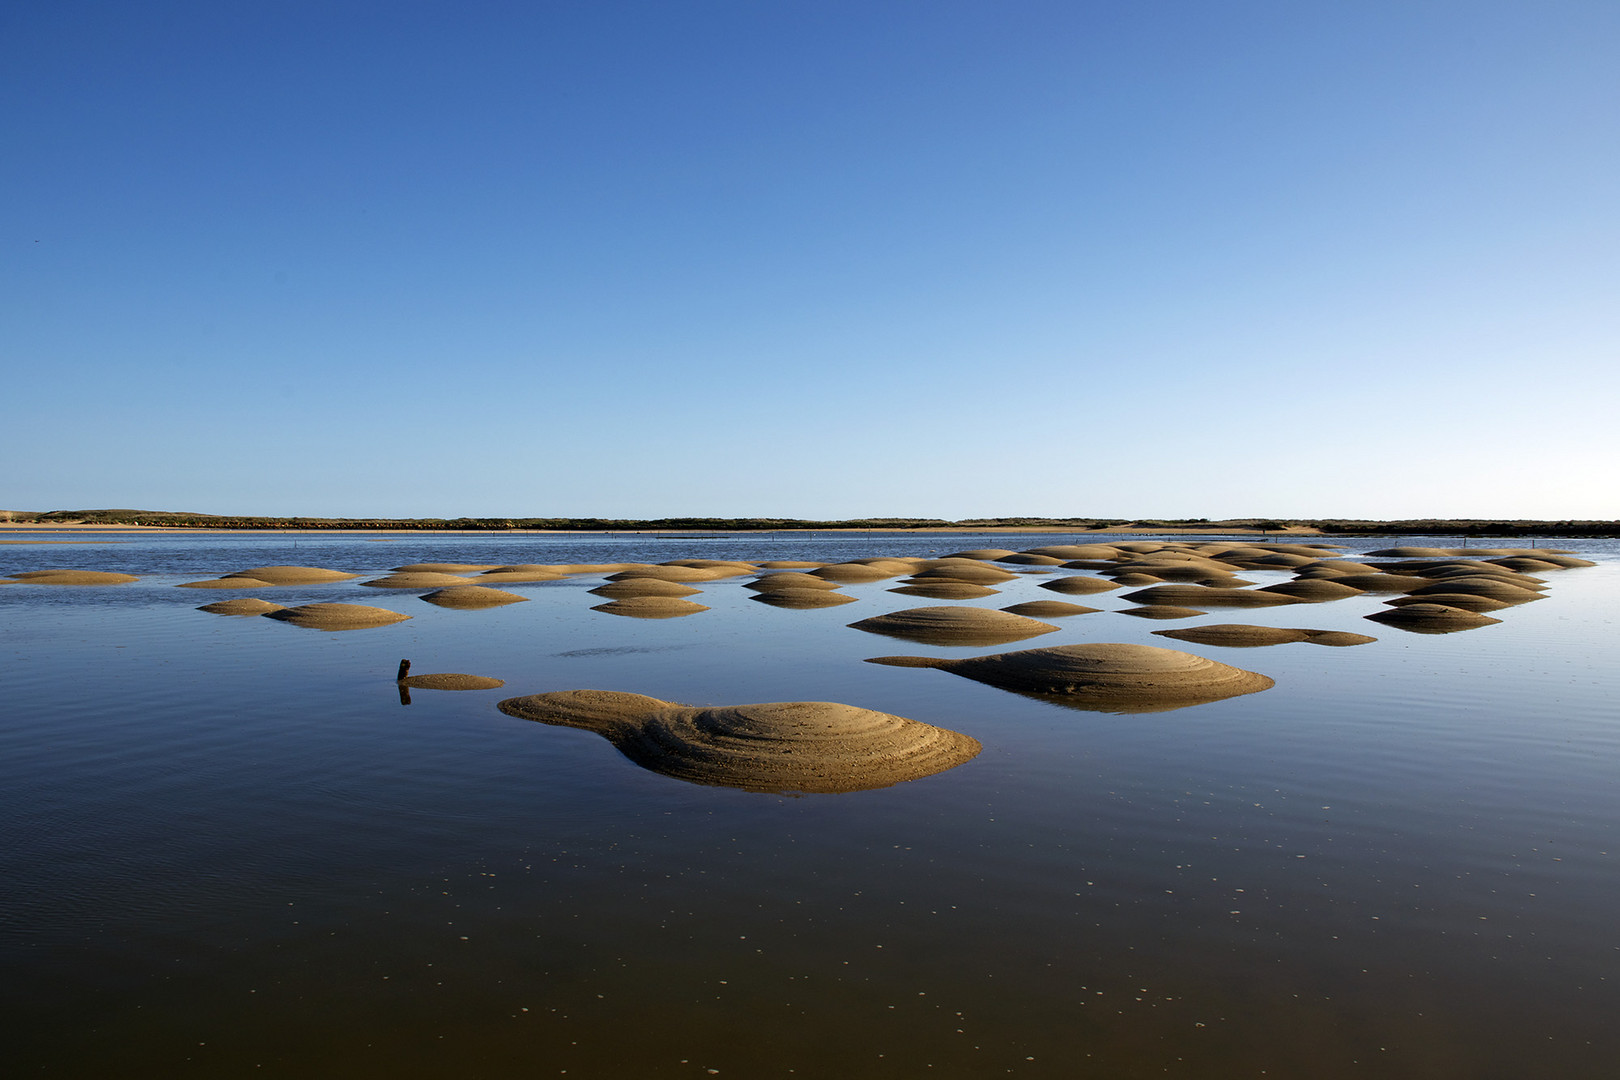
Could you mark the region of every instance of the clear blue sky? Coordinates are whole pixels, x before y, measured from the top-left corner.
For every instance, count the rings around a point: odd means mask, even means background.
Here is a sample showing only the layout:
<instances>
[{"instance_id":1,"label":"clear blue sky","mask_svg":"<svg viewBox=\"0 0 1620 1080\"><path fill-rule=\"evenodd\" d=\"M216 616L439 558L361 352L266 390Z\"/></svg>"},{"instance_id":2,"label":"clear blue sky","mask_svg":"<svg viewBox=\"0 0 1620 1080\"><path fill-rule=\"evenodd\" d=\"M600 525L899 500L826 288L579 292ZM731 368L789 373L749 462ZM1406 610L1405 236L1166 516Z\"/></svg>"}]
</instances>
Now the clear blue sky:
<instances>
[{"instance_id":1,"label":"clear blue sky","mask_svg":"<svg viewBox=\"0 0 1620 1080\"><path fill-rule=\"evenodd\" d=\"M791 2L117 2L0 0L0 508L37 510L104 507L345 516L1266 516L1620 518L1620 5L1610 0Z\"/></svg>"}]
</instances>

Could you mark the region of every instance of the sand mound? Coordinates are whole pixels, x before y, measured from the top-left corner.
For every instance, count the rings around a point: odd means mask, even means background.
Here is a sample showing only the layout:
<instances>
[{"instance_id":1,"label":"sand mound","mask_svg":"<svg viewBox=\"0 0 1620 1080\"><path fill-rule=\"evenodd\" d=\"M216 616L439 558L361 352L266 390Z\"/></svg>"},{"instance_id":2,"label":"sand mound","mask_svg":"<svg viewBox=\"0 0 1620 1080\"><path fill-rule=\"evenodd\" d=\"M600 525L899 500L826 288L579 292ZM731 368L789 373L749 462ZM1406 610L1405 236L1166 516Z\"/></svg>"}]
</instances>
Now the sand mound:
<instances>
[{"instance_id":1,"label":"sand mound","mask_svg":"<svg viewBox=\"0 0 1620 1080\"><path fill-rule=\"evenodd\" d=\"M773 793L829 793L868 790L932 775L968 761L980 751L980 744L968 736L897 716L829 702L783 702L721 707L690 707L630 693L578 690L507 699L498 704L503 713L523 719L590 730L603 736L632 761L645 768L694 783Z\"/></svg>"},{"instance_id":2,"label":"sand mound","mask_svg":"<svg viewBox=\"0 0 1620 1080\"><path fill-rule=\"evenodd\" d=\"M1431 596L1437 594L1453 594L1460 593L1483 596L1510 604L1515 604L1544 599L1540 592L1488 577L1448 577L1443 580L1429 583L1420 588L1409 590L1411 596Z\"/></svg>"},{"instance_id":3,"label":"sand mound","mask_svg":"<svg viewBox=\"0 0 1620 1080\"><path fill-rule=\"evenodd\" d=\"M504 680L488 677L457 673L432 673L428 674L409 676L399 681L402 685L415 689L458 691L500 688L505 685Z\"/></svg>"},{"instance_id":4,"label":"sand mound","mask_svg":"<svg viewBox=\"0 0 1620 1080\"><path fill-rule=\"evenodd\" d=\"M1518 573L1529 574L1535 574L1559 570L1566 568L1561 565L1548 559L1529 557L1507 557L1488 561L1489 565L1498 566Z\"/></svg>"},{"instance_id":5,"label":"sand mound","mask_svg":"<svg viewBox=\"0 0 1620 1080\"><path fill-rule=\"evenodd\" d=\"M138 576L120 573L83 570L43 570L17 573L10 576L12 581L40 585L60 585L83 586L110 585L127 583L139 580Z\"/></svg>"},{"instance_id":6,"label":"sand mound","mask_svg":"<svg viewBox=\"0 0 1620 1080\"><path fill-rule=\"evenodd\" d=\"M1118 609L1115 613L1156 620L1167 620L1187 618L1208 614L1205 611L1176 605L1147 605Z\"/></svg>"},{"instance_id":7,"label":"sand mound","mask_svg":"<svg viewBox=\"0 0 1620 1080\"><path fill-rule=\"evenodd\" d=\"M314 603L267 612L265 617L293 623L306 628L333 631L378 627L405 620L411 616L377 607L339 603Z\"/></svg>"},{"instance_id":8,"label":"sand mound","mask_svg":"<svg viewBox=\"0 0 1620 1080\"><path fill-rule=\"evenodd\" d=\"M1296 642L1304 642L1339 647L1369 643L1378 640L1374 637L1347 632L1259 626L1244 624L1212 624L1203 626L1157 631L1155 635L1207 645L1230 647L1257 647Z\"/></svg>"},{"instance_id":9,"label":"sand mound","mask_svg":"<svg viewBox=\"0 0 1620 1080\"><path fill-rule=\"evenodd\" d=\"M799 590L810 589L826 591L838 589L838 583L811 574L791 572L778 572L761 577L744 585L745 588L758 592L772 592L787 589Z\"/></svg>"},{"instance_id":10,"label":"sand mound","mask_svg":"<svg viewBox=\"0 0 1620 1080\"><path fill-rule=\"evenodd\" d=\"M1039 583L1040 588L1068 595L1078 595L1093 594L1115 590L1121 587L1118 582L1101 578L1076 575L1057 578Z\"/></svg>"},{"instance_id":11,"label":"sand mound","mask_svg":"<svg viewBox=\"0 0 1620 1080\"><path fill-rule=\"evenodd\" d=\"M554 568L540 567L512 567L490 570L478 575L473 580L481 584L496 584L542 582L561 580L567 575Z\"/></svg>"},{"instance_id":12,"label":"sand mound","mask_svg":"<svg viewBox=\"0 0 1620 1080\"><path fill-rule=\"evenodd\" d=\"M1412 632L1425 633L1447 633L1475 628L1498 623L1502 621L1482 614L1437 603L1418 603L1392 607L1387 610L1367 615L1365 618Z\"/></svg>"},{"instance_id":13,"label":"sand mound","mask_svg":"<svg viewBox=\"0 0 1620 1080\"><path fill-rule=\"evenodd\" d=\"M828 564L817 561L795 560L768 560L757 564L760 569L767 570L807 570L819 568Z\"/></svg>"},{"instance_id":14,"label":"sand mound","mask_svg":"<svg viewBox=\"0 0 1620 1080\"><path fill-rule=\"evenodd\" d=\"M457 609L472 609L485 608L527 601L528 598L513 593L478 585L460 585L432 591L424 595L420 599L441 607Z\"/></svg>"},{"instance_id":15,"label":"sand mound","mask_svg":"<svg viewBox=\"0 0 1620 1080\"><path fill-rule=\"evenodd\" d=\"M362 586L384 589L431 589L462 586L470 584L467 578L452 574L428 571L401 571L379 578L362 582Z\"/></svg>"},{"instance_id":16,"label":"sand mound","mask_svg":"<svg viewBox=\"0 0 1620 1080\"><path fill-rule=\"evenodd\" d=\"M252 578L242 577L209 579L179 584L175 587L207 589L255 590L261 588L275 587L272 583Z\"/></svg>"},{"instance_id":17,"label":"sand mound","mask_svg":"<svg viewBox=\"0 0 1620 1080\"><path fill-rule=\"evenodd\" d=\"M602 564L559 564L546 567L564 576L581 575L606 575L634 568L644 564L626 563L606 563Z\"/></svg>"},{"instance_id":18,"label":"sand mound","mask_svg":"<svg viewBox=\"0 0 1620 1080\"><path fill-rule=\"evenodd\" d=\"M1418 596L1414 595L1398 597L1385 602L1390 606L1408 606L1425 603L1442 605L1475 612L1490 612L1513 606L1508 602L1480 595L1442 592Z\"/></svg>"},{"instance_id":19,"label":"sand mound","mask_svg":"<svg viewBox=\"0 0 1620 1080\"><path fill-rule=\"evenodd\" d=\"M498 567L488 564L440 563L416 563L393 568L393 572L400 573L433 573L460 574L475 573L497 569Z\"/></svg>"},{"instance_id":20,"label":"sand mound","mask_svg":"<svg viewBox=\"0 0 1620 1080\"><path fill-rule=\"evenodd\" d=\"M1009 549L975 549L968 551L958 552L942 557L948 559L963 559L987 561L994 561L1019 554Z\"/></svg>"},{"instance_id":21,"label":"sand mound","mask_svg":"<svg viewBox=\"0 0 1620 1080\"><path fill-rule=\"evenodd\" d=\"M1160 583L1161 579L1155 575L1141 572L1132 572L1119 575L1113 579L1116 585L1122 587L1131 587L1150 586Z\"/></svg>"},{"instance_id":22,"label":"sand mound","mask_svg":"<svg viewBox=\"0 0 1620 1080\"><path fill-rule=\"evenodd\" d=\"M663 619L681 617L708 610L707 606L679 598L660 596L638 596L614 600L604 604L594 606L592 610L614 615L650 619Z\"/></svg>"},{"instance_id":23,"label":"sand mound","mask_svg":"<svg viewBox=\"0 0 1620 1080\"><path fill-rule=\"evenodd\" d=\"M610 582L589 590L593 594L615 599L646 596L683 597L698 594L701 590L676 582L667 581L656 578L633 578Z\"/></svg>"},{"instance_id":24,"label":"sand mound","mask_svg":"<svg viewBox=\"0 0 1620 1080\"><path fill-rule=\"evenodd\" d=\"M1079 708L1115 712L1141 712L1167 710L1264 690L1275 684L1271 678L1184 652L1138 644L1081 644L958 659L914 657L880 657L867 662L900 666L934 667L993 686Z\"/></svg>"},{"instance_id":25,"label":"sand mound","mask_svg":"<svg viewBox=\"0 0 1620 1080\"><path fill-rule=\"evenodd\" d=\"M1216 588L1190 584L1161 584L1126 594L1124 598L1146 605L1164 605L1214 607L1266 607L1302 602L1296 598L1275 592L1256 590Z\"/></svg>"},{"instance_id":26,"label":"sand mound","mask_svg":"<svg viewBox=\"0 0 1620 1080\"><path fill-rule=\"evenodd\" d=\"M241 597L200 606L198 610L221 615L241 616L248 615L263 615L278 610L282 610L282 606L257 598Z\"/></svg>"},{"instance_id":27,"label":"sand mound","mask_svg":"<svg viewBox=\"0 0 1620 1080\"><path fill-rule=\"evenodd\" d=\"M994 595L999 591L984 585L959 581L937 581L893 587L887 591L904 595L911 595L934 599L955 600L981 598L985 596Z\"/></svg>"},{"instance_id":28,"label":"sand mound","mask_svg":"<svg viewBox=\"0 0 1620 1080\"><path fill-rule=\"evenodd\" d=\"M1489 578L1517 587L1539 592L1547 588L1546 579L1488 564L1474 564L1468 567L1445 567L1419 574L1433 581L1444 581L1462 578Z\"/></svg>"},{"instance_id":29,"label":"sand mound","mask_svg":"<svg viewBox=\"0 0 1620 1080\"><path fill-rule=\"evenodd\" d=\"M1562 569L1592 567L1598 564L1591 561L1565 554L1545 552L1539 552L1533 555L1517 556L1517 558L1528 558L1536 562L1550 564L1555 567ZM1507 558L1516 558L1514 555Z\"/></svg>"},{"instance_id":30,"label":"sand mound","mask_svg":"<svg viewBox=\"0 0 1620 1080\"><path fill-rule=\"evenodd\" d=\"M854 629L928 644L967 646L978 646L1002 644L1056 631L1057 627L1029 618L993 609L973 607L940 606L903 610L849 624Z\"/></svg>"},{"instance_id":31,"label":"sand mound","mask_svg":"<svg viewBox=\"0 0 1620 1080\"><path fill-rule=\"evenodd\" d=\"M1363 591L1340 581L1324 578L1306 578L1264 587L1258 591L1281 594L1304 602L1315 603L1325 602L1360 595Z\"/></svg>"},{"instance_id":32,"label":"sand mound","mask_svg":"<svg viewBox=\"0 0 1620 1080\"><path fill-rule=\"evenodd\" d=\"M892 578L908 572L912 569L909 565L874 565L866 563L847 562L821 566L810 571L811 575L835 583L864 583Z\"/></svg>"},{"instance_id":33,"label":"sand mound","mask_svg":"<svg viewBox=\"0 0 1620 1080\"><path fill-rule=\"evenodd\" d=\"M1377 572L1376 568L1370 564L1354 562L1346 560L1321 560L1308 566L1302 567L1295 574L1299 577L1334 577L1353 574L1365 574Z\"/></svg>"},{"instance_id":34,"label":"sand mound","mask_svg":"<svg viewBox=\"0 0 1620 1080\"><path fill-rule=\"evenodd\" d=\"M636 578L652 578L676 582L690 582L711 581L726 577L736 576L746 571L738 569L731 569L712 567L698 567L657 565L655 566L634 566L609 575L609 580L628 580Z\"/></svg>"},{"instance_id":35,"label":"sand mound","mask_svg":"<svg viewBox=\"0 0 1620 1080\"><path fill-rule=\"evenodd\" d=\"M1014 579L1017 574L981 563L968 560L933 560L924 568L913 574L909 583L921 583L932 580L949 580L966 581L978 584L995 584Z\"/></svg>"},{"instance_id":36,"label":"sand mound","mask_svg":"<svg viewBox=\"0 0 1620 1080\"><path fill-rule=\"evenodd\" d=\"M757 592L751 599L777 607L796 609L806 609L832 607L854 602L857 598L834 591L812 588L786 588Z\"/></svg>"},{"instance_id":37,"label":"sand mound","mask_svg":"<svg viewBox=\"0 0 1620 1080\"><path fill-rule=\"evenodd\" d=\"M1026 549L1028 554L1044 555L1067 560L1111 560L1120 554L1119 550L1112 544L1089 544L1085 545L1052 545Z\"/></svg>"},{"instance_id":38,"label":"sand mound","mask_svg":"<svg viewBox=\"0 0 1620 1080\"><path fill-rule=\"evenodd\" d=\"M276 565L251 568L223 575L224 578L248 578L271 585L290 585L328 583L354 579L361 575L326 568Z\"/></svg>"},{"instance_id":39,"label":"sand mound","mask_svg":"<svg viewBox=\"0 0 1620 1080\"><path fill-rule=\"evenodd\" d=\"M1348 574L1331 579L1366 593L1400 593L1430 584L1430 580L1412 575L1377 572Z\"/></svg>"},{"instance_id":40,"label":"sand mound","mask_svg":"<svg viewBox=\"0 0 1620 1080\"><path fill-rule=\"evenodd\" d=\"M1037 619L1064 617L1096 612L1101 610L1057 600L1034 600L1013 605L1000 609L1009 613Z\"/></svg>"},{"instance_id":41,"label":"sand mound","mask_svg":"<svg viewBox=\"0 0 1620 1080\"><path fill-rule=\"evenodd\" d=\"M1045 566L1060 566L1066 561L1060 558L1027 552L1009 554L998 558L994 561L1010 565Z\"/></svg>"}]
</instances>

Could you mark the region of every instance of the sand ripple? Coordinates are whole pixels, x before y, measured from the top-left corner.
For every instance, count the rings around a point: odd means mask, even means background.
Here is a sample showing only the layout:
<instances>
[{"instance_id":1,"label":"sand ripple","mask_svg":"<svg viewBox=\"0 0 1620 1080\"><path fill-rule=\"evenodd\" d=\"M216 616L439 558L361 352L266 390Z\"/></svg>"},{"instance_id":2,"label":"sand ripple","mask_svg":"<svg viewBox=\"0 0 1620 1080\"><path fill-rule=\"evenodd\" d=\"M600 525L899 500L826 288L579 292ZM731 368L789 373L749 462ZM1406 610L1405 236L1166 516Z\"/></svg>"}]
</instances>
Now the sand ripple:
<instances>
[{"instance_id":1,"label":"sand ripple","mask_svg":"<svg viewBox=\"0 0 1620 1080\"><path fill-rule=\"evenodd\" d=\"M968 761L980 752L980 743L968 736L901 717L831 702L786 702L717 707L693 707L623 692L576 690L509 699L498 703L503 713L524 719L594 731L606 738L628 758L642 767L690 782L770 793L840 793L879 788L932 775Z\"/></svg>"}]
</instances>

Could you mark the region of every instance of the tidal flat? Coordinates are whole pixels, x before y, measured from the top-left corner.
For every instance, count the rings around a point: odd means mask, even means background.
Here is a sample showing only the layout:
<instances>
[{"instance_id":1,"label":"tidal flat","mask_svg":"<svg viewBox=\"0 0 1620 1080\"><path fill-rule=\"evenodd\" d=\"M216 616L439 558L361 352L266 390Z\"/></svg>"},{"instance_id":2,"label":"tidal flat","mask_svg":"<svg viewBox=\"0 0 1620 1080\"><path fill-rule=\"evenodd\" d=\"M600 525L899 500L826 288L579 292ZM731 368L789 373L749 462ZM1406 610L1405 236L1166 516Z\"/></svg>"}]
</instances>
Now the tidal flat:
<instances>
[{"instance_id":1,"label":"tidal flat","mask_svg":"<svg viewBox=\"0 0 1620 1080\"><path fill-rule=\"evenodd\" d=\"M1455 538L1322 539L1221 556L1260 537L1150 537L934 533L713 535L122 534L82 547L9 534L0 568L0 993L8 1074L80 1077L373 1076L791 1077L1608 1077L1620 1052L1620 923L1620 836L1620 541L1536 540L1593 565L1548 567L1534 555L1465 555L1480 566L1446 567ZM503 713L499 701L576 690L610 691L693 708L828 701L957 733L979 749L937 772L863 790L761 792L644 768L596 731ZM1183 708L1094 710L936 670L934 662L1103 643L1173 649L1264 676L1271 686ZM899 619L973 628L1037 619L1054 628L1024 641L888 637L853 624L935 606L1012 614ZM1389 623L1369 615L1443 607ZM869 663L900 652L928 663Z\"/></svg>"}]
</instances>

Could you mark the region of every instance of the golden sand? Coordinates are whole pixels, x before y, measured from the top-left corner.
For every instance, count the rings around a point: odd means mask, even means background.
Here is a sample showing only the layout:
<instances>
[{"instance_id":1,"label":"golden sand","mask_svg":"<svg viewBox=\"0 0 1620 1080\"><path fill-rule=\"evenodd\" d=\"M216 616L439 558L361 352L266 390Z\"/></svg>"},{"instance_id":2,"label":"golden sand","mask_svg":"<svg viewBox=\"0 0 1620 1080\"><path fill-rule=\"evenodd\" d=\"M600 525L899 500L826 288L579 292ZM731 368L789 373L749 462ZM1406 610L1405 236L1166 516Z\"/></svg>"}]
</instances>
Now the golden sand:
<instances>
[{"instance_id":1,"label":"golden sand","mask_svg":"<svg viewBox=\"0 0 1620 1080\"><path fill-rule=\"evenodd\" d=\"M857 598L834 591L812 588L784 588L758 592L750 598L773 606L792 609L811 609L838 606L854 602Z\"/></svg>"},{"instance_id":2,"label":"golden sand","mask_svg":"<svg viewBox=\"0 0 1620 1080\"><path fill-rule=\"evenodd\" d=\"M1401 606L1395 606L1383 611L1367 615L1365 618L1412 632L1425 633L1448 633L1491 625L1502 621L1482 614L1437 603L1418 603Z\"/></svg>"},{"instance_id":3,"label":"golden sand","mask_svg":"<svg viewBox=\"0 0 1620 1080\"><path fill-rule=\"evenodd\" d=\"M1376 637L1346 632L1293 628L1282 628L1241 624L1211 624L1194 627L1154 631L1155 635L1206 645L1230 647L1258 647L1297 642L1303 642L1328 646L1343 647L1376 642Z\"/></svg>"},{"instance_id":4,"label":"golden sand","mask_svg":"<svg viewBox=\"0 0 1620 1080\"><path fill-rule=\"evenodd\" d=\"M623 692L576 690L508 699L498 703L503 713L524 719L594 731L607 739L629 759L644 768L694 783L773 793L832 793L868 790L932 775L968 761L980 752L980 744L968 736L901 717L831 702L783 702L720 707L694 707Z\"/></svg>"},{"instance_id":5,"label":"golden sand","mask_svg":"<svg viewBox=\"0 0 1620 1080\"><path fill-rule=\"evenodd\" d=\"M1093 608L1057 600L1035 600L1008 606L1000 609L1013 614L1039 619L1066 617L1096 612L1102 609Z\"/></svg>"},{"instance_id":6,"label":"golden sand","mask_svg":"<svg viewBox=\"0 0 1620 1080\"><path fill-rule=\"evenodd\" d=\"M983 585L962 581L951 581L941 580L894 587L886 591L903 595L916 596L932 599L952 600L973 599L996 594L999 590Z\"/></svg>"},{"instance_id":7,"label":"golden sand","mask_svg":"<svg viewBox=\"0 0 1620 1080\"><path fill-rule=\"evenodd\" d=\"M203 580L179 584L175 587L202 589L225 590L246 590L251 591L263 588L276 587L273 583L252 578L242 577L229 577Z\"/></svg>"},{"instance_id":8,"label":"golden sand","mask_svg":"<svg viewBox=\"0 0 1620 1080\"><path fill-rule=\"evenodd\" d=\"M139 580L138 576L120 573L84 570L43 570L17 573L10 576L12 582L42 585L97 586L123 584Z\"/></svg>"},{"instance_id":9,"label":"golden sand","mask_svg":"<svg viewBox=\"0 0 1620 1080\"><path fill-rule=\"evenodd\" d=\"M776 572L756 579L745 584L745 588L759 592L770 592L791 589L803 590L808 589L827 591L834 590L839 587L838 583L808 573L788 572Z\"/></svg>"},{"instance_id":10,"label":"golden sand","mask_svg":"<svg viewBox=\"0 0 1620 1080\"><path fill-rule=\"evenodd\" d=\"M480 609L528 601L527 597L500 590L478 585L458 585L436 590L425 594L420 599L444 608L459 609Z\"/></svg>"},{"instance_id":11,"label":"golden sand","mask_svg":"<svg viewBox=\"0 0 1620 1080\"><path fill-rule=\"evenodd\" d=\"M1086 709L1115 712L1161 711L1261 691L1275 684L1269 677L1229 666L1188 653L1144 645L1107 643L1063 646L959 659L924 657L879 657L867 662L897 666L932 667L1004 689Z\"/></svg>"},{"instance_id":12,"label":"golden sand","mask_svg":"<svg viewBox=\"0 0 1620 1080\"><path fill-rule=\"evenodd\" d=\"M1117 609L1114 613L1155 620L1170 620L1194 617L1207 614L1205 611L1176 605L1156 604Z\"/></svg>"},{"instance_id":13,"label":"golden sand","mask_svg":"<svg viewBox=\"0 0 1620 1080\"><path fill-rule=\"evenodd\" d=\"M1040 582L1038 587L1067 595L1084 595L1100 593L1115 590L1121 587L1118 582L1102 578L1079 575L1071 575Z\"/></svg>"},{"instance_id":14,"label":"golden sand","mask_svg":"<svg viewBox=\"0 0 1620 1080\"><path fill-rule=\"evenodd\" d=\"M614 599L647 596L682 597L699 594L701 590L680 583L654 578L633 578L609 582L589 590L592 594Z\"/></svg>"},{"instance_id":15,"label":"golden sand","mask_svg":"<svg viewBox=\"0 0 1620 1080\"><path fill-rule=\"evenodd\" d=\"M240 597L200 606L198 610L216 614L233 616L262 615L282 609L282 605L278 605L258 598Z\"/></svg>"},{"instance_id":16,"label":"golden sand","mask_svg":"<svg viewBox=\"0 0 1620 1080\"><path fill-rule=\"evenodd\" d=\"M328 631L339 631L378 627L409 619L407 615L377 607L340 603L313 603L267 612L264 617L290 622L303 627Z\"/></svg>"},{"instance_id":17,"label":"golden sand","mask_svg":"<svg viewBox=\"0 0 1620 1080\"><path fill-rule=\"evenodd\" d=\"M1159 605L1213 607L1269 607L1302 602L1296 598L1277 593L1258 590L1216 588L1190 584L1162 584L1125 594L1124 598L1145 605Z\"/></svg>"},{"instance_id":18,"label":"golden sand","mask_svg":"<svg viewBox=\"0 0 1620 1080\"><path fill-rule=\"evenodd\" d=\"M711 610L707 607L681 598L662 596L632 596L593 606L592 610L619 616L648 619L664 619L681 617Z\"/></svg>"},{"instance_id":19,"label":"golden sand","mask_svg":"<svg viewBox=\"0 0 1620 1080\"><path fill-rule=\"evenodd\" d=\"M465 577L449 573L430 571L398 571L383 577L362 582L363 586L382 589L434 589L469 585L469 580Z\"/></svg>"},{"instance_id":20,"label":"golden sand","mask_svg":"<svg viewBox=\"0 0 1620 1080\"><path fill-rule=\"evenodd\" d=\"M1007 643L1056 631L1057 627L1033 619L999 610L975 607L942 606L903 610L849 624L859 630L928 644L966 646L981 646Z\"/></svg>"},{"instance_id":21,"label":"golden sand","mask_svg":"<svg viewBox=\"0 0 1620 1080\"><path fill-rule=\"evenodd\" d=\"M488 677L457 673L432 673L410 676L398 682L413 689L424 689L454 691L489 689L496 689L505 685L504 680Z\"/></svg>"},{"instance_id":22,"label":"golden sand","mask_svg":"<svg viewBox=\"0 0 1620 1080\"><path fill-rule=\"evenodd\" d=\"M325 568L277 565L251 568L222 575L226 578L245 578L273 585L291 585L328 583L355 579L361 575Z\"/></svg>"}]
</instances>

